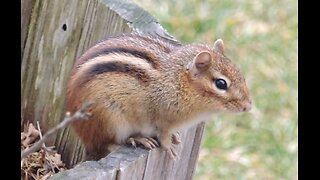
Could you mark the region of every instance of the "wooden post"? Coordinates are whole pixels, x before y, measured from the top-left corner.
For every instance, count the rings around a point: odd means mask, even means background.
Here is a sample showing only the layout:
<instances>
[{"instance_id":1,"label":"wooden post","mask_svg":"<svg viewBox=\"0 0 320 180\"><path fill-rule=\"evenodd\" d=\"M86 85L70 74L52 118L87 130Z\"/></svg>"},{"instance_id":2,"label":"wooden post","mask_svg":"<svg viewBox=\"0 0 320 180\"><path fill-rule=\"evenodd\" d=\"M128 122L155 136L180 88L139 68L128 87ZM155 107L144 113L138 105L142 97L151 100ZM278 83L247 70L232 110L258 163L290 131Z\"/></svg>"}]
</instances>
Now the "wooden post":
<instances>
[{"instance_id":1,"label":"wooden post","mask_svg":"<svg viewBox=\"0 0 320 180\"><path fill-rule=\"evenodd\" d=\"M44 133L63 119L65 111L65 91L69 73L74 62L85 50L108 36L134 30L171 41L177 41L163 29L157 20L130 0L21 0L21 85L21 129L27 121L35 124L38 120ZM138 179L148 179L152 174L156 174L160 177L186 177L183 179L191 179L194 170L200 144L204 122L182 133L182 144L177 147L180 159L175 162L169 161L160 149L150 151L142 150L143 161L140 155L134 155L135 149L123 147L101 160L109 163L113 159L121 164L110 166L108 170L102 168L103 172L114 172L119 179L126 179L134 173L140 174ZM66 128L57 134L47 145L55 145L63 160L68 166L72 166L82 160L83 154L83 147L71 128ZM145 170L141 172L136 168Z\"/></svg>"}]
</instances>

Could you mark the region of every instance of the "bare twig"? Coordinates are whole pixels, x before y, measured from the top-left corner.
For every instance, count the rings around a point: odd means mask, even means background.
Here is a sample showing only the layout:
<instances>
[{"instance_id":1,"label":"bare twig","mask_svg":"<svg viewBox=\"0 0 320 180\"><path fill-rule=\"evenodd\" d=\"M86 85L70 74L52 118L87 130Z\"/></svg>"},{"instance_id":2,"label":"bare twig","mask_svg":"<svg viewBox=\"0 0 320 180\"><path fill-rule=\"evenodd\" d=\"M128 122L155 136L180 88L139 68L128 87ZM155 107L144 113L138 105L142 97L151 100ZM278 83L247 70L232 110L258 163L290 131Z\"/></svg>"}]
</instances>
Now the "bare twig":
<instances>
[{"instance_id":1,"label":"bare twig","mask_svg":"<svg viewBox=\"0 0 320 180\"><path fill-rule=\"evenodd\" d=\"M46 142L49 138L51 136L59 130L65 127L72 122L76 120L86 120L91 114L83 111L86 109L90 106L94 104L94 101L90 101L83 104L78 111L76 111L70 118L70 115L66 115L66 116L63 121L53 128L51 129L44 135L42 139L41 139L29 148L26 149L21 152L21 159L22 159L29 154L34 152L38 150L42 147L44 142Z\"/></svg>"},{"instance_id":2,"label":"bare twig","mask_svg":"<svg viewBox=\"0 0 320 180\"><path fill-rule=\"evenodd\" d=\"M40 126L39 121L37 121L37 128L39 132L39 136L41 140L42 138L42 132ZM46 149L46 146L44 142L42 145L42 148Z\"/></svg>"},{"instance_id":3,"label":"bare twig","mask_svg":"<svg viewBox=\"0 0 320 180\"><path fill-rule=\"evenodd\" d=\"M47 147L44 142L42 145L42 150L43 148L46 152L51 153L55 153L55 151L53 149L54 146L50 147ZM37 121L37 128L39 132L40 139L42 139L42 132L40 126L39 121Z\"/></svg>"}]
</instances>

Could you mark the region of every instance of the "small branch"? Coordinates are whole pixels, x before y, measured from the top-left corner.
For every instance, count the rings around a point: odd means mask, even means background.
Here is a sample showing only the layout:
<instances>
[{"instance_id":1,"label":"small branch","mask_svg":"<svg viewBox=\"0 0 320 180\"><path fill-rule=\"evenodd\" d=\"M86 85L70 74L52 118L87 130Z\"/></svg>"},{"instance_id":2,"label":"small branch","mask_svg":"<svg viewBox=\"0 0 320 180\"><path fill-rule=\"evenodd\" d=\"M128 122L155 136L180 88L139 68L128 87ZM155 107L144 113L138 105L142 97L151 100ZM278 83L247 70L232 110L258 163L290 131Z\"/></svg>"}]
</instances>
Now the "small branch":
<instances>
[{"instance_id":1,"label":"small branch","mask_svg":"<svg viewBox=\"0 0 320 180\"><path fill-rule=\"evenodd\" d=\"M37 121L37 128L39 132L39 136L41 140L43 137L42 136L42 132L40 126L39 121ZM42 146L42 148L46 148L45 143L43 143Z\"/></svg>"},{"instance_id":2,"label":"small branch","mask_svg":"<svg viewBox=\"0 0 320 180\"><path fill-rule=\"evenodd\" d=\"M29 154L34 152L38 150L42 147L43 143L47 141L49 138L51 136L59 130L65 127L72 122L76 120L87 120L88 118L91 114L83 111L86 109L90 106L94 104L94 101L90 101L83 104L78 111L76 111L70 118L70 115L66 115L66 116L63 121L53 128L51 129L44 135L42 139L41 139L29 148L26 149L21 152L21 159L22 159Z\"/></svg>"},{"instance_id":3,"label":"small branch","mask_svg":"<svg viewBox=\"0 0 320 180\"><path fill-rule=\"evenodd\" d=\"M46 147L45 143L42 144L42 149L43 149L49 153L55 153L55 152L52 147ZM39 132L40 139L44 138L42 136L42 131L40 127L39 121L37 121L37 128Z\"/></svg>"}]
</instances>

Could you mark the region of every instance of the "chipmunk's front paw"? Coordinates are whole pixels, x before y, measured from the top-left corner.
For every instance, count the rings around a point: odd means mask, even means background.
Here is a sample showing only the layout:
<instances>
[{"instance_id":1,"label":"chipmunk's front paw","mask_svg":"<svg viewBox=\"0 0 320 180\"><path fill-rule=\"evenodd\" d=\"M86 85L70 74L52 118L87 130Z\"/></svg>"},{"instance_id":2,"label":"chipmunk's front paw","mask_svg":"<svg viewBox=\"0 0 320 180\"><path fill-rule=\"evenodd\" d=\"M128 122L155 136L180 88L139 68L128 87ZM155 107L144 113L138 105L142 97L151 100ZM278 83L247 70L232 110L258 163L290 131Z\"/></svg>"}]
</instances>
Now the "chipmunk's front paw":
<instances>
[{"instance_id":1,"label":"chipmunk's front paw","mask_svg":"<svg viewBox=\"0 0 320 180\"><path fill-rule=\"evenodd\" d=\"M175 147L170 146L168 147L163 147L167 153L170 158L174 160L176 160L177 154L174 148Z\"/></svg>"},{"instance_id":2,"label":"chipmunk's front paw","mask_svg":"<svg viewBox=\"0 0 320 180\"><path fill-rule=\"evenodd\" d=\"M161 146L166 152L170 158L176 160L177 154L175 149L174 148L173 144L179 144L181 142L179 134L172 134L164 133L166 134L162 134L159 139L160 141Z\"/></svg>"},{"instance_id":3,"label":"chipmunk's front paw","mask_svg":"<svg viewBox=\"0 0 320 180\"><path fill-rule=\"evenodd\" d=\"M175 144L180 144L181 142L180 132L178 130L176 133L172 134L172 143Z\"/></svg>"},{"instance_id":4,"label":"chipmunk's front paw","mask_svg":"<svg viewBox=\"0 0 320 180\"><path fill-rule=\"evenodd\" d=\"M127 138L127 143L132 145L132 146L136 147L137 144L143 145L144 147L148 149L152 149L159 146L158 142L154 139L150 137L134 136Z\"/></svg>"}]
</instances>

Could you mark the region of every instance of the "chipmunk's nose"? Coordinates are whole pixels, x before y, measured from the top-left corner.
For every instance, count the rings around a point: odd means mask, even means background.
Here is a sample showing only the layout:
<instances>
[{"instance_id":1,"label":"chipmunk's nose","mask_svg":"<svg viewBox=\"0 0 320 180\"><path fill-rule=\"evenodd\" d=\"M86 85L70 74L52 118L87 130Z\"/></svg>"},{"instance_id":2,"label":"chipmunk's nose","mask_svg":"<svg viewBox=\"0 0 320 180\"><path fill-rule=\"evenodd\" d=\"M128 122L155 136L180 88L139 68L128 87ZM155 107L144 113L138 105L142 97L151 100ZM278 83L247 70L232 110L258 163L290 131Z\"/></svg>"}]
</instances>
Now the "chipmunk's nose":
<instances>
[{"instance_id":1,"label":"chipmunk's nose","mask_svg":"<svg viewBox=\"0 0 320 180\"><path fill-rule=\"evenodd\" d=\"M247 102L246 101L242 110L244 112L250 111L252 108L252 102L250 101Z\"/></svg>"}]
</instances>

